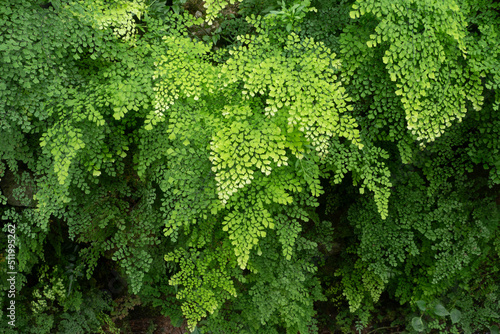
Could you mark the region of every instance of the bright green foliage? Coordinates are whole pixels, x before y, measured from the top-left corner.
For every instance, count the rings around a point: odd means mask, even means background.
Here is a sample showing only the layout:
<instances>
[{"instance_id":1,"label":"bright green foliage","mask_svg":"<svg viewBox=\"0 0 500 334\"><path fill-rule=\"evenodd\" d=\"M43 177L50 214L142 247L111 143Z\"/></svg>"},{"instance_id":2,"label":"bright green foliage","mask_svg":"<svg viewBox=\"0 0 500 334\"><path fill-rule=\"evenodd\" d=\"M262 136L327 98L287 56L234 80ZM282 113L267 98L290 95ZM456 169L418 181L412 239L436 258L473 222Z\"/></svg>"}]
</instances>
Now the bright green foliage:
<instances>
[{"instance_id":1,"label":"bright green foliage","mask_svg":"<svg viewBox=\"0 0 500 334\"><path fill-rule=\"evenodd\" d=\"M214 20L217 16L227 5L234 4L236 3L236 0L227 0L229 1L221 0L208 0L204 2L204 6L206 9L206 18L208 25L212 25Z\"/></svg>"},{"instance_id":2,"label":"bright green foliage","mask_svg":"<svg viewBox=\"0 0 500 334\"><path fill-rule=\"evenodd\" d=\"M500 181L500 102L499 5L490 0L302 1L276 3L258 0L205 2L177 1L169 8L164 1L120 0L55 0L51 2L12 0L0 8L0 210L2 223L16 224L17 250L19 332L119 332L130 309L135 306L170 317L177 326L186 320L190 329L206 333L317 333L327 327L344 331L379 330L374 319L407 325L409 331L481 332L497 326L500 252L498 197ZM3 317L8 300L2 292L0 313ZM403 306L384 313L391 300ZM2 267L0 278L6 283L6 269Z\"/></svg>"},{"instance_id":3,"label":"bright green foliage","mask_svg":"<svg viewBox=\"0 0 500 334\"><path fill-rule=\"evenodd\" d=\"M238 39L249 47L235 49L224 64L215 67L204 55L210 50L204 44L185 38L165 38L167 53L158 60L155 77L161 80L156 88L156 108L145 128L155 132L144 146L148 153L144 159L165 155L169 157L156 173L163 192L172 194L162 203L168 209L166 235L177 241L182 230L189 234L195 223L212 231L214 224L222 224L222 230L227 232L238 264L242 269L246 269L252 249L260 249L259 240L267 236L268 230L276 228L286 258L290 259L294 242L301 228L296 218L307 221L307 213L300 207L315 200L303 195L305 191L319 197L322 192L319 180L321 173L319 168L329 151L331 138L344 137L352 143L355 150L363 149L354 119L345 114L348 110L346 93L336 80L335 72L339 64L324 46L309 39L301 41L298 35L278 32L274 18L263 20L259 18L250 20L261 34L257 36L243 36ZM206 294L206 305L201 308L212 313L221 302ZM190 238L189 245L201 247L208 242L196 233ZM190 309L185 314L193 312L194 324L201 317ZM199 156L198 162L186 164L194 156ZM160 141L168 142L170 147L159 145ZM196 295L182 294L189 299ZM185 287L189 289L192 284L185 282ZM288 228L290 219L294 228Z\"/></svg>"},{"instance_id":4,"label":"bright green foliage","mask_svg":"<svg viewBox=\"0 0 500 334\"><path fill-rule=\"evenodd\" d=\"M202 318L207 317L207 312L211 314L220 308L223 302L227 300L231 296L236 297L236 291L230 278L226 266L231 264L228 259L231 255L227 246L225 250L220 248L210 252L205 251L203 254L192 249L190 252L178 250L165 256L165 261L173 261L179 264L180 271L171 277L169 284L176 286L181 285L185 288L177 293L176 297L185 301L182 306L183 314L188 315L188 325L193 329Z\"/></svg>"},{"instance_id":5,"label":"bright green foliage","mask_svg":"<svg viewBox=\"0 0 500 334\"><path fill-rule=\"evenodd\" d=\"M140 19L145 10L145 0L121 1L116 1L108 3L103 0L97 1L83 1L78 4L72 3L67 9L76 16L87 21L94 29L103 30L113 30L114 35L122 38L127 41L136 36L136 26L133 15Z\"/></svg>"},{"instance_id":6,"label":"bright green foliage","mask_svg":"<svg viewBox=\"0 0 500 334\"><path fill-rule=\"evenodd\" d=\"M316 333L318 329L314 318L313 300L323 300L319 283L314 277L316 269L310 262L311 257L317 255L317 243L299 238L293 248L294 254L292 261L286 259L279 254L279 246L272 240L276 237L273 231L261 244L262 249L268 250L260 255L256 253L251 259L252 267L251 272L245 275L236 275L237 279L248 287L248 292L240 294L236 300L209 319L207 326L203 328L203 332L223 333L229 330L244 333L276 333L285 332L284 327L287 333ZM231 319L233 323L242 325L232 328L226 319Z\"/></svg>"},{"instance_id":7,"label":"bright green foliage","mask_svg":"<svg viewBox=\"0 0 500 334\"><path fill-rule=\"evenodd\" d=\"M461 121L466 113L466 100L470 101L477 111L482 104L482 88L480 78L486 76L466 61L468 50L466 35L467 24L465 18L468 9L466 4L462 9L455 1L430 3L415 1L400 2L382 1L358 1L353 4L350 14L352 19L360 18L358 23L366 28L358 30L353 24L344 36L343 44L362 43L359 47L346 52L350 58L359 54L363 57L372 57L383 52L382 57L386 72L395 85L392 92L399 96L404 111L408 129L417 140L431 141L443 134L445 129L451 125L454 120ZM373 48L381 50L374 54ZM355 71L354 65L349 71Z\"/></svg>"}]
</instances>

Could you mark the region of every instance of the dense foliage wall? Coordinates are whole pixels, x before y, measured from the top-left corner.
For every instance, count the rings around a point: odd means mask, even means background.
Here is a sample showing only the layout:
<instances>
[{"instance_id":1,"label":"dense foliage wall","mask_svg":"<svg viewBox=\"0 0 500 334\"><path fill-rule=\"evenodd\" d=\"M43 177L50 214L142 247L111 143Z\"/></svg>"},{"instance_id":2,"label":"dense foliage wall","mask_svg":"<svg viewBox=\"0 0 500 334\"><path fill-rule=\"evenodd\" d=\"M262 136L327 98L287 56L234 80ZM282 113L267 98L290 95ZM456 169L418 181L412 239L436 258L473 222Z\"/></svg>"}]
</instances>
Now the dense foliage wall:
<instances>
[{"instance_id":1,"label":"dense foliage wall","mask_svg":"<svg viewBox=\"0 0 500 334\"><path fill-rule=\"evenodd\" d=\"M497 333L500 316L500 151L500 5L492 0L413 0L379 1L310 0L277 3L259 0L231 1L53 0L8 0L0 8L0 157L2 237L0 313L4 333L125 333L133 310L169 317L173 324L204 333L249 333L388 332ZM9 243L8 234L15 235L15 267L9 267ZM8 279L15 270L16 297L10 297ZM15 300L15 321L8 317L10 301Z\"/></svg>"}]
</instances>

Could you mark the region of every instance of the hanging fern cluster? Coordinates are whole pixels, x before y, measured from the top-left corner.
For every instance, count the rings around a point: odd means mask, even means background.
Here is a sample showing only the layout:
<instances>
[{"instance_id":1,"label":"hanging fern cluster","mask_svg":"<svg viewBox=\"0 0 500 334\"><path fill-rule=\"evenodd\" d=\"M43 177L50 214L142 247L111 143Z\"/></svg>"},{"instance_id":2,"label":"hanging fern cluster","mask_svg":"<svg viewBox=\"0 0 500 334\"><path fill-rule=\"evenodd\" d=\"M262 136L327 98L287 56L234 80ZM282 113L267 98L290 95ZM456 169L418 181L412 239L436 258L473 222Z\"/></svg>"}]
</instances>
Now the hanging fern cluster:
<instances>
[{"instance_id":1,"label":"hanging fern cluster","mask_svg":"<svg viewBox=\"0 0 500 334\"><path fill-rule=\"evenodd\" d=\"M49 2L12 0L0 9L0 212L6 236L8 224L16 225L17 327L2 324L2 332L117 332L136 305L170 317L179 327L185 319L188 329L209 333L316 333L328 327L332 330L377 326L375 315L384 320L384 304L394 300L405 306L399 321L415 332L439 329L445 332L497 330L498 265L500 252L498 198L500 179L500 52L498 47L500 6L489 0L297 1L290 3L215 1L187 4L137 0L91 1L56 0ZM2 281L7 280L6 253L1 253ZM1 315L6 317L7 293L0 294ZM333 308L335 321L321 312ZM199 9L194 16L182 7ZM467 305L478 308L473 314Z\"/></svg>"}]
</instances>

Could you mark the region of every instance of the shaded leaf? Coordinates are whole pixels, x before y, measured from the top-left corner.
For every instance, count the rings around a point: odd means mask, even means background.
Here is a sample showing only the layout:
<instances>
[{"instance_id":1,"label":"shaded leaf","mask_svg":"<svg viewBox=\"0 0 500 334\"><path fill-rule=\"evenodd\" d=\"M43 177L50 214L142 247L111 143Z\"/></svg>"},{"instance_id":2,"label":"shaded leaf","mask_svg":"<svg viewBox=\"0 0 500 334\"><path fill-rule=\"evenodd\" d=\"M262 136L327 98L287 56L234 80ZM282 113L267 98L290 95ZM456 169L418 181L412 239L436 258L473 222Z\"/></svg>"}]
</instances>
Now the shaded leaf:
<instances>
[{"instance_id":1,"label":"shaded leaf","mask_svg":"<svg viewBox=\"0 0 500 334\"><path fill-rule=\"evenodd\" d=\"M421 318L419 317L414 317L412 320L412 327L417 331L422 332L424 329L424 324Z\"/></svg>"},{"instance_id":2,"label":"shaded leaf","mask_svg":"<svg viewBox=\"0 0 500 334\"><path fill-rule=\"evenodd\" d=\"M422 300L418 300L417 302L416 300L416 304L421 311L425 311L426 309L426 302Z\"/></svg>"},{"instance_id":3,"label":"shaded leaf","mask_svg":"<svg viewBox=\"0 0 500 334\"><path fill-rule=\"evenodd\" d=\"M453 324L454 324L460 321L461 317L461 312L459 310L455 309L453 309L450 314L451 319Z\"/></svg>"},{"instance_id":4,"label":"shaded leaf","mask_svg":"<svg viewBox=\"0 0 500 334\"><path fill-rule=\"evenodd\" d=\"M450 314L442 304L437 304L434 309L434 313L439 316L445 316L450 315Z\"/></svg>"}]
</instances>

